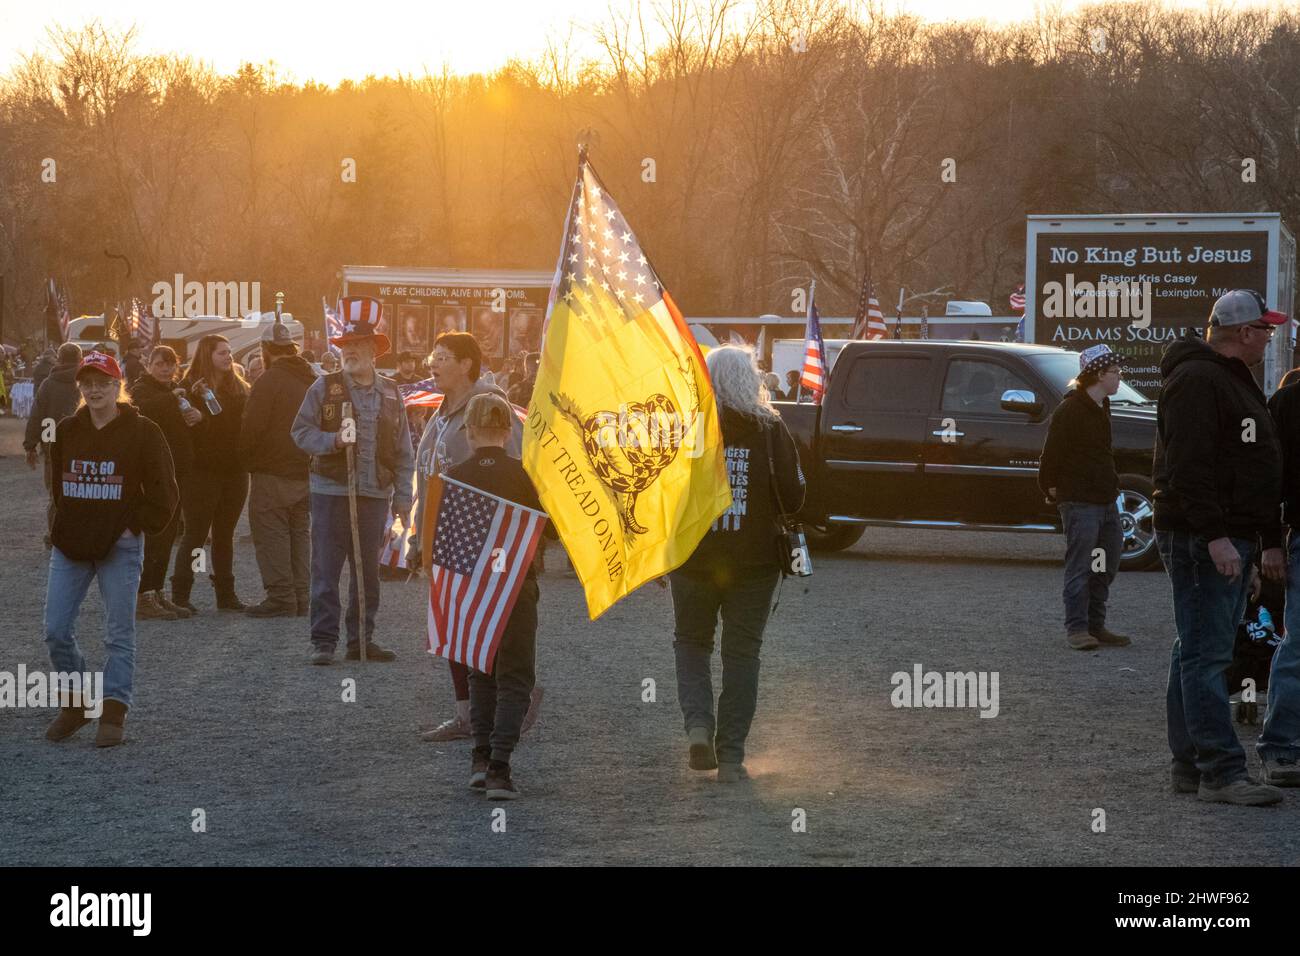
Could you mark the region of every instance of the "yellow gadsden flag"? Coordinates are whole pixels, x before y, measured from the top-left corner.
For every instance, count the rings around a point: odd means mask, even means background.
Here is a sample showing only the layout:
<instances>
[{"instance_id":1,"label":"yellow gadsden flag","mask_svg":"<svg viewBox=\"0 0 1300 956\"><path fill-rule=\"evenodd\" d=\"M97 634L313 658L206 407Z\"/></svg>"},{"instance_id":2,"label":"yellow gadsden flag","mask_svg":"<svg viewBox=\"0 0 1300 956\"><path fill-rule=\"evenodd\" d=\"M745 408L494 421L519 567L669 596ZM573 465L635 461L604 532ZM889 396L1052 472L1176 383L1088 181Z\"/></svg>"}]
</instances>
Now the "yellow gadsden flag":
<instances>
[{"instance_id":1,"label":"yellow gadsden flag","mask_svg":"<svg viewBox=\"0 0 1300 956\"><path fill-rule=\"evenodd\" d=\"M571 203L544 330L541 360L524 430L523 463L560 535L584 587L592 620L623 596L686 561L714 520L732 504L715 401L701 353L682 317L647 260L629 226L583 156Z\"/></svg>"}]
</instances>

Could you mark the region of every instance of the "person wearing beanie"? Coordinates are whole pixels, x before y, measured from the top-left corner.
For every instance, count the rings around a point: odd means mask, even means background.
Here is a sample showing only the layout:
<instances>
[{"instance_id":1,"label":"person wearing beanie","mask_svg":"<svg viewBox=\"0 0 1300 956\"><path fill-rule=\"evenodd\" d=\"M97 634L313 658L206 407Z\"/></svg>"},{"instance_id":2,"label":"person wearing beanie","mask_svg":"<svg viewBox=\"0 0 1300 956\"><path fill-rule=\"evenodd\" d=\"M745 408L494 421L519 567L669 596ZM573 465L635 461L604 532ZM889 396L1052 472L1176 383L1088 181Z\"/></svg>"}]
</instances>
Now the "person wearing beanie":
<instances>
[{"instance_id":1,"label":"person wearing beanie","mask_svg":"<svg viewBox=\"0 0 1300 956\"><path fill-rule=\"evenodd\" d=\"M187 489L194 459L191 429L202 421L201 413L187 400L178 380L178 357L171 347L160 345L153 349L144 372L130 387L132 403L161 430L172 458L176 479L182 502L192 493ZM183 511L183 505L163 530L146 535L144 565L140 582L136 616L138 620L169 620L186 619L192 616L189 610L173 603L164 595L164 586Z\"/></svg>"},{"instance_id":2,"label":"person wearing beanie","mask_svg":"<svg viewBox=\"0 0 1300 956\"><path fill-rule=\"evenodd\" d=\"M1112 442L1109 398L1120 389L1122 358L1103 343L1080 353L1080 374L1053 413L1041 457L1038 482L1049 502L1056 505L1061 514L1066 540L1064 599L1067 643L1076 650L1090 650L1102 646L1127 646L1131 639L1106 628L1108 592L1118 572L1123 546L1117 501L1119 487Z\"/></svg>"},{"instance_id":3,"label":"person wearing beanie","mask_svg":"<svg viewBox=\"0 0 1300 956\"><path fill-rule=\"evenodd\" d=\"M264 600L246 610L251 617L307 616L310 603L310 512L309 457L293 442L292 426L306 394L318 376L300 354L288 329L278 318L265 332L260 347L265 370L253 385L245 407L239 437L240 458L251 476L248 510L257 561L265 593Z\"/></svg>"},{"instance_id":4,"label":"person wearing beanie","mask_svg":"<svg viewBox=\"0 0 1300 956\"><path fill-rule=\"evenodd\" d=\"M535 646L539 592L535 566L530 564L498 645L491 674L469 669L470 724L474 743L469 788L485 792L489 800L511 800L520 796L511 775L511 755L521 736L535 686ZM486 392L475 395L466 404L464 420L471 450L465 460L444 472L446 477L536 511L542 511L538 496L519 459L507 454L505 447L518 420L508 402L498 394ZM542 533L553 540L558 536L549 520Z\"/></svg>"},{"instance_id":5,"label":"person wearing beanie","mask_svg":"<svg viewBox=\"0 0 1300 956\"><path fill-rule=\"evenodd\" d=\"M60 673L86 673L87 666L75 634L75 622L92 581L97 581L104 607L107 659L104 665L103 701L93 702L73 692L60 693L60 713L45 732L49 741L65 740L90 721L96 707L101 709L95 745L106 748L123 742L125 717L133 701L136 602L144 552L144 535L162 531L173 518L179 499L170 454L159 427L121 399L122 372L112 355L94 352L84 356L75 379L84 405L58 424L51 452L55 514L45 608L45 638L52 667Z\"/></svg>"}]
</instances>

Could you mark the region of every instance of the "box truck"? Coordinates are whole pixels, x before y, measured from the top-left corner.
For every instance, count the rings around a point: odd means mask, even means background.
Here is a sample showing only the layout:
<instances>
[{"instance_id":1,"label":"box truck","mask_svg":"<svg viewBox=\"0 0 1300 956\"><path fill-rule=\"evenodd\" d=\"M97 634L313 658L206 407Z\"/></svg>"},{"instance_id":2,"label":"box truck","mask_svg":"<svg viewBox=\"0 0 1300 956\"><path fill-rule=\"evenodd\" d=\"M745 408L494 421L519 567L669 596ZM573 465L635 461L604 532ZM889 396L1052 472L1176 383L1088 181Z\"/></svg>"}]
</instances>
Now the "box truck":
<instances>
[{"instance_id":1,"label":"box truck","mask_svg":"<svg viewBox=\"0 0 1300 956\"><path fill-rule=\"evenodd\" d=\"M1027 218L1025 340L1079 351L1101 342L1128 356L1125 378L1142 393L1154 397L1160 389L1159 361L1164 349L1191 329L1204 330L1215 298L1232 289L1247 288L1262 292L1269 306L1293 317L1297 244L1278 213L1114 214L1110 215L1032 215ZM1269 395L1292 364L1293 334L1284 329L1276 334L1257 376Z\"/></svg>"}]
</instances>

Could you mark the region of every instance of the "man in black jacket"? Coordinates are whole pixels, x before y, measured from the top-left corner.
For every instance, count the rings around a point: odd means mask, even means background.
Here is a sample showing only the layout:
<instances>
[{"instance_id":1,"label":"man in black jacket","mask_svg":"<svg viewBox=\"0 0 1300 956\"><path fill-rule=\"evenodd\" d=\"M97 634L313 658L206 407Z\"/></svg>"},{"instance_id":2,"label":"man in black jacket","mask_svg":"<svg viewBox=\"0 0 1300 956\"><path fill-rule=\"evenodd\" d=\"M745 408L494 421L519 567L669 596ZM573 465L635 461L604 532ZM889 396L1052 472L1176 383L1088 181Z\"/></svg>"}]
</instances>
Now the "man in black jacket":
<instances>
[{"instance_id":1,"label":"man in black jacket","mask_svg":"<svg viewBox=\"0 0 1300 956\"><path fill-rule=\"evenodd\" d=\"M309 364L297 354L297 346L286 326L278 320L264 333L261 349L265 371L253 386L246 405L240 435L240 458L251 474L249 517L259 568L266 593L265 599L245 612L254 617L307 616L310 598L310 523L309 458L294 442L290 431L305 394L317 377Z\"/></svg>"},{"instance_id":2,"label":"man in black jacket","mask_svg":"<svg viewBox=\"0 0 1300 956\"><path fill-rule=\"evenodd\" d=\"M1226 679L1236 633L1247 599L1248 567L1260 551L1264 577L1280 582L1286 573L1280 545L1281 454L1264 396L1249 370L1262 359L1276 326L1288 320L1283 314L1268 310L1261 296L1248 290L1234 290L1219 298L1214 305L1205 342L1190 337L1167 347L1161 363L1163 381L1154 464L1154 520L1158 546L1172 585L1177 636L1173 644L1167 692L1168 739L1172 753L1172 781L1175 792L1196 794L1203 801L1255 806L1280 802L1281 790L1249 780L1244 751L1233 730Z\"/></svg>"},{"instance_id":3,"label":"man in black jacket","mask_svg":"<svg viewBox=\"0 0 1300 956\"><path fill-rule=\"evenodd\" d=\"M36 468L39 449L44 458L44 482L46 490L50 490L51 482L50 455L49 442L43 441L43 435L53 433L47 431L47 423L57 423L77 410L80 398L76 381L76 375L82 359L82 350L76 343L63 343L57 354L57 362L37 386L32 409L27 421L23 443L29 468ZM46 545L49 546L48 531L53 524L54 506L52 497L47 510L47 526Z\"/></svg>"},{"instance_id":4,"label":"man in black jacket","mask_svg":"<svg viewBox=\"0 0 1300 956\"><path fill-rule=\"evenodd\" d=\"M1105 344L1090 347L1080 355L1080 371L1075 388L1069 391L1053 414L1040 462L1039 484L1049 501L1056 503L1061 513L1066 540L1064 598L1067 639L1070 647L1081 650L1129 645L1130 639L1108 630L1105 625L1109 589L1118 572L1123 543L1117 504L1118 481L1112 445L1108 398L1119 390L1121 358Z\"/></svg>"}]
</instances>

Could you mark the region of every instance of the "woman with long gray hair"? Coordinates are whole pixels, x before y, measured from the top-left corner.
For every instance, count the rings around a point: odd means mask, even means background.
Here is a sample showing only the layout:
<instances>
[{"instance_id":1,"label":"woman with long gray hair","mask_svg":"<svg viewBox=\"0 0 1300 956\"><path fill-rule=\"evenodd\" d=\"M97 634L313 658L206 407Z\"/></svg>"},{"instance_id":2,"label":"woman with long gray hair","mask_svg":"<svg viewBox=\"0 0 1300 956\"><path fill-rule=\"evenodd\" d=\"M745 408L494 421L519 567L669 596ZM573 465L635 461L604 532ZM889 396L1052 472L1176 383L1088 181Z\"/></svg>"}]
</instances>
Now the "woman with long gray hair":
<instances>
[{"instance_id":1,"label":"woman with long gray hair","mask_svg":"<svg viewBox=\"0 0 1300 956\"><path fill-rule=\"evenodd\" d=\"M679 698L689 743L689 767L698 770L717 769L720 783L745 779L745 743L756 708L761 642L781 573L777 545L780 512L793 513L803 505L805 485L793 439L775 410L750 348L727 346L712 350L706 359L718 406L733 504L712 525L690 558L670 576L675 616L674 643ZM719 612L722 620L722 687L715 720L711 665Z\"/></svg>"}]
</instances>

